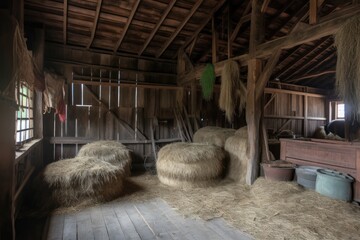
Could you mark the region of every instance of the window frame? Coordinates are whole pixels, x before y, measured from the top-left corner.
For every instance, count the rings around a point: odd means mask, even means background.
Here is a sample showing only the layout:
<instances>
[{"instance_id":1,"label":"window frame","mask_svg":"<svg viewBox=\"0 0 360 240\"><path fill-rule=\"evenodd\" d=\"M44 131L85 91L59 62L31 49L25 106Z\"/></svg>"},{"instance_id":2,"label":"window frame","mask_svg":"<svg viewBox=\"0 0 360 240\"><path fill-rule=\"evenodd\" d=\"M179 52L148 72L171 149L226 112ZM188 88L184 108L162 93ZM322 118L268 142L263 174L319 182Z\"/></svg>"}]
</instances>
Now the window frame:
<instances>
[{"instance_id":1,"label":"window frame","mask_svg":"<svg viewBox=\"0 0 360 240\"><path fill-rule=\"evenodd\" d=\"M33 90L21 83L18 95L19 99L18 100L18 110L16 111L15 122L15 140L16 146L22 147L26 143L34 139L34 95L35 94Z\"/></svg>"}]
</instances>

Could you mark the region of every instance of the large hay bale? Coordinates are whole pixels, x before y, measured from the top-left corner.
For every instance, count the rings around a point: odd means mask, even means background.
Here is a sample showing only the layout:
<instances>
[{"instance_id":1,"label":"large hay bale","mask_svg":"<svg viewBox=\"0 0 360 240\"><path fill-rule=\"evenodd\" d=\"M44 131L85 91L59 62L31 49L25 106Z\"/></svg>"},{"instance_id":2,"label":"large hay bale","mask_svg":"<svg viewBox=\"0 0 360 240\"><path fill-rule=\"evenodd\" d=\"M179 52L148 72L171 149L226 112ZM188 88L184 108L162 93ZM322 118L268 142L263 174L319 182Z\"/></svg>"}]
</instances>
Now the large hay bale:
<instances>
[{"instance_id":1,"label":"large hay bale","mask_svg":"<svg viewBox=\"0 0 360 240\"><path fill-rule=\"evenodd\" d=\"M228 153L229 157L229 164L228 168L227 177L233 180L241 183L245 183L247 168L248 159L249 159L247 150L248 148L248 136L247 125L245 127L238 129L235 134L227 139L225 145L224 150Z\"/></svg>"},{"instance_id":2,"label":"large hay bale","mask_svg":"<svg viewBox=\"0 0 360 240\"><path fill-rule=\"evenodd\" d=\"M94 201L108 201L117 197L121 194L123 187L124 171L121 162L114 162L110 163L105 161L100 160L96 157L79 156L71 159L61 160L47 165L43 173L43 180L46 186L50 189L52 201L59 206L71 206L90 199Z\"/></svg>"},{"instance_id":3,"label":"large hay bale","mask_svg":"<svg viewBox=\"0 0 360 240\"><path fill-rule=\"evenodd\" d=\"M177 187L205 187L213 184L223 175L225 154L222 148L212 145L197 143L172 143L174 144L169 144L160 149L156 163L158 178L164 184Z\"/></svg>"},{"instance_id":4,"label":"large hay bale","mask_svg":"<svg viewBox=\"0 0 360 240\"><path fill-rule=\"evenodd\" d=\"M82 157L95 157L102 161L119 165L120 168L124 169L124 174L129 177L131 173L131 154L129 149L124 145L118 142L112 141L97 141L84 145L80 150L77 156Z\"/></svg>"},{"instance_id":5,"label":"large hay bale","mask_svg":"<svg viewBox=\"0 0 360 240\"><path fill-rule=\"evenodd\" d=\"M226 139L234 135L236 130L227 128L223 128L211 126L207 126L196 131L193 137L193 142L198 143L202 143L213 144L220 147L224 147Z\"/></svg>"}]
</instances>

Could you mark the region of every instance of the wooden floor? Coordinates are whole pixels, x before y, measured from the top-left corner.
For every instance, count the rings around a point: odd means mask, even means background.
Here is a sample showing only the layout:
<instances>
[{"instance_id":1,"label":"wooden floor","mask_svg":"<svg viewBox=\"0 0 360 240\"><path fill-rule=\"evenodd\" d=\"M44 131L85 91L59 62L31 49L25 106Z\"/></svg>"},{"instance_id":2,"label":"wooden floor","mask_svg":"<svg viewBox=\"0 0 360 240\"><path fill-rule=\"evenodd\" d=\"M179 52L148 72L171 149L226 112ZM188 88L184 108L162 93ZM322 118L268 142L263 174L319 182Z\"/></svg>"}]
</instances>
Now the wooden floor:
<instances>
[{"instance_id":1,"label":"wooden floor","mask_svg":"<svg viewBox=\"0 0 360 240\"><path fill-rule=\"evenodd\" d=\"M128 203L109 203L99 206L93 207L71 214L53 215L50 220L48 232L46 239L57 240L64 239L68 240L77 239L82 240L97 239L101 240L112 239L124 239L135 240L140 239L144 240L157 239L173 239L206 240L226 239L247 240L253 238L230 226L221 218L214 219L210 221L197 220L188 218L184 218L161 199L155 199L144 203L138 203L134 204Z\"/></svg>"}]
</instances>

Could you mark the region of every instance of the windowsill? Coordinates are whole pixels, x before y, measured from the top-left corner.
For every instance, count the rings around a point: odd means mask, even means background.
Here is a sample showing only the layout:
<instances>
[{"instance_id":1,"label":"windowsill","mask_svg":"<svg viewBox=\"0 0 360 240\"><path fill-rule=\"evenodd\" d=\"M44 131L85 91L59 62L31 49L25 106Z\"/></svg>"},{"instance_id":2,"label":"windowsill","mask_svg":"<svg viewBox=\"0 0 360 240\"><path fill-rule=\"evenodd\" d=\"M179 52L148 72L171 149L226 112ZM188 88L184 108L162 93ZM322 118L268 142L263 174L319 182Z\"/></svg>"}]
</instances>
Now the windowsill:
<instances>
[{"instance_id":1,"label":"windowsill","mask_svg":"<svg viewBox=\"0 0 360 240\"><path fill-rule=\"evenodd\" d=\"M16 150L15 155L15 164L16 164L31 152L31 150L37 146L37 145L41 143L42 139L42 138L38 139L34 139L26 143L18 150Z\"/></svg>"}]
</instances>

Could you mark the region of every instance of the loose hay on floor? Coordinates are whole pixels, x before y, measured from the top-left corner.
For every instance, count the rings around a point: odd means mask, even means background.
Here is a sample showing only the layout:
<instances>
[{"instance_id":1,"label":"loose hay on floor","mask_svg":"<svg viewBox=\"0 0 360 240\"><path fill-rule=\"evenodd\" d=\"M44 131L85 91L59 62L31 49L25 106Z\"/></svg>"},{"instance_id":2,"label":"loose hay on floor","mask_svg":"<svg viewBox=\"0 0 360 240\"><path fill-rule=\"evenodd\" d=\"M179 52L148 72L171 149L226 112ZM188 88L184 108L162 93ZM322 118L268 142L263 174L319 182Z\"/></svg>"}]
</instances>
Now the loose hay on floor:
<instances>
[{"instance_id":1,"label":"loose hay on floor","mask_svg":"<svg viewBox=\"0 0 360 240\"><path fill-rule=\"evenodd\" d=\"M324 197L313 191L305 190L292 182L274 182L260 178L250 187L225 180L216 186L205 188L176 189L167 187L159 182L156 176L144 175L130 178L132 183L143 189L115 201L134 202L144 201L155 198L161 198L165 200L173 207L179 210L183 215L195 218L199 217L206 220L218 217L222 217L234 226L252 235L256 239L266 240L287 239L308 239L312 240L319 239L335 240L342 239L360 239L360 221L360 208L354 205Z\"/></svg>"},{"instance_id":2,"label":"loose hay on floor","mask_svg":"<svg viewBox=\"0 0 360 240\"><path fill-rule=\"evenodd\" d=\"M207 186L212 184L216 181L219 180L223 173L225 154L221 147L212 145L197 143L172 143L174 144L169 144L160 149L156 164L159 180L163 183L167 185L179 187Z\"/></svg>"},{"instance_id":3,"label":"loose hay on floor","mask_svg":"<svg viewBox=\"0 0 360 240\"><path fill-rule=\"evenodd\" d=\"M229 137L226 141L224 149L228 154L229 160L229 164L227 172L227 177L233 180L241 183L245 183L247 168L247 163L249 158L248 155L248 141L247 128L246 126L236 131L235 135Z\"/></svg>"},{"instance_id":4,"label":"loose hay on floor","mask_svg":"<svg viewBox=\"0 0 360 240\"><path fill-rule=\"evenodd\" d=\"M236 129L224 128L216 127L212 126L208 126L206 127L201 128L197 131L196 131L193 137L193 142L200 143L204 143L213 144L220 147L224 147L226 139L235 134Z\"/></svg>"},{"instance_id":5,"label":"loose hay on floor","mask_svg":"<svg viewBox=\"0 0 360 240\"><path fill-rule=\"evenodd\" d=\"M123 169L126 176L130 176L131 172L130 173L131 167L131 154L129 149L124 145L118 142L112 141L97 141L85 145L80 149L77 156L81 157L85 156L92 157L96 157L100 160L110 163L116 164L118 166Z\"/></svg>"}]
</instances>

